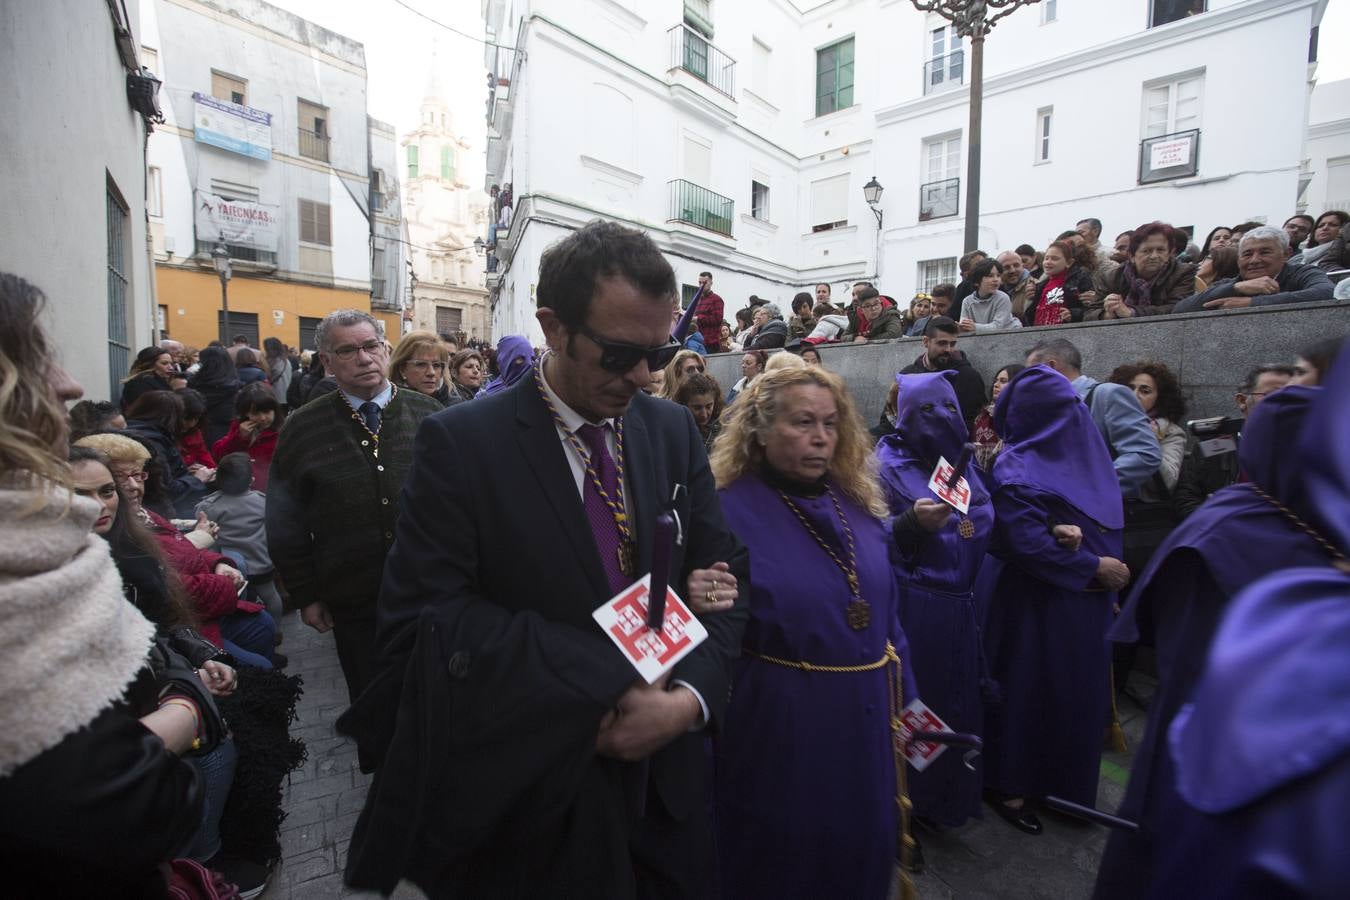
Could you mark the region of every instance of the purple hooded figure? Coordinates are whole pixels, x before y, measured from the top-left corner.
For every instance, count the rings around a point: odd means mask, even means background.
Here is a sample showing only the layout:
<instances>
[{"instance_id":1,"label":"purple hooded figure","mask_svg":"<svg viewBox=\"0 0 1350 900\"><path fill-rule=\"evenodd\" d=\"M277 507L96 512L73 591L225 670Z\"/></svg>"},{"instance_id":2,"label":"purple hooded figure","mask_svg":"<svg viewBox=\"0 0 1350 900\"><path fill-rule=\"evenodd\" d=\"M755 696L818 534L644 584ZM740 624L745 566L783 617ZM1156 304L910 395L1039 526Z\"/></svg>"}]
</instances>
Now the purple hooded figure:
<instances>
[{"instance_id":1,"label":"purple hooded figure","mask_svg":"<svg viewBox=\"0 0 1350 900\"><path fill-rule=\"evenodd\" d=\"M1170 758L1175 774L1175 792L1159 803L1152 880L1141 896L1344 897L1350 882L1350 860L1345 837L1346 810L1350 808L1350 552L1350 418L1346 413L1346 397L1350 395L1350 353L1344 351L1316 396L1289 466L1303 469L1308 515L1289 510L1324 553L1317 564L1279 570L1248 586L1234 598L1217 632L1189 704L1180 709L1168 731Z\"/></svg>"},{"instance_id":2,"label":"purple hooded figure","mask_svg":"<svg viewBox=\"0 0 1350 900\"><path fill-rule=\"evenodd\" d=\"M1123 584L1120 561L1123 508L1110 454L1088 411L1066 378L1046 366L1032 366L1017 374L1002 391L994 413L995 428L1006 442L989 478L996 523L989 559L981 571L977 593L986 612L984 639L986 658L1001 698L987 705L985 727L985 783L1000 815L1026 833L1039 834L1042 826L1029 805L1036 798L1051 794L1085 805L1095 804L1101 746L1109 708L1109 653L1106 635L1115 595L1098 576ZM1082 531L1081 545L1074 550L1060 544L1053 533L1056 525L1075 525Z\"/></svg>"},{"instance_id":3,"label":"purple hooded figure","mask_svg":"<svg viewBox=\"0 0 1350 900\"><path fill-rule=\"evenodd\" d=\"M994 527L994 513L988 493L971 465L966 472L971 493L968 513L952 515L933 532L923 527L914 509L919 499L936 500L927 485L940 457L956 465L968 436L954 387L955 372L899 375L895 432L882 437L875 450L880 476L892 515L893 567L901 589L901 621L911 647L911 660L925 703L955 731L980 734L984 723L980 684L984 669L973 587ZM968 770L959 751L947 751L922 772L910 771L909 788L915 814L950 827L980 815L980 773Z\"/></svg>"},{"instance_id":4,"label":"purple hooded figure","mask_svg":"<svg viewBox=\"0 0 1350 900\"><path fill-rule=\"evenodd\" d=\"M1317 565L1327 554L1310 535L1294 526L1285 509L1304 519L1310 516L1304 466L1289 463L1287 449L1302 433L1318 389L1292 385L1269 396L1254 409L1242 431L1239 461L1245 481L1219 490L1170 534L1141 574L1109 635L1114 641L1133 642L1141 638L1155 645L1159 683L1151 702L1143 740L1136 752L1127 791L1118 815L1140 823L1139 833L1112 832L1099 870L1096 891L1097 898L1132 898L1141 896L1152 879L1159 810L1174 802L1175 778L1166 746L1167 730L1181 706L1191 698L1215 632L1233 597L1257 580L1283 567Z\"/></svg>"},{"instance_id":5,"label":"purple hooded figure","mask_svg":"<svg viewBox=\"0 0 1350 900\"><path fill-rule=\"evenodd\" d=\"M533 359L533 349L528 339L521 335L509 335L500 339L496 348L496 362L499 374L485 385L478 396L489 396L512 386L531 370Z\"/></svg>"}]
</instances>

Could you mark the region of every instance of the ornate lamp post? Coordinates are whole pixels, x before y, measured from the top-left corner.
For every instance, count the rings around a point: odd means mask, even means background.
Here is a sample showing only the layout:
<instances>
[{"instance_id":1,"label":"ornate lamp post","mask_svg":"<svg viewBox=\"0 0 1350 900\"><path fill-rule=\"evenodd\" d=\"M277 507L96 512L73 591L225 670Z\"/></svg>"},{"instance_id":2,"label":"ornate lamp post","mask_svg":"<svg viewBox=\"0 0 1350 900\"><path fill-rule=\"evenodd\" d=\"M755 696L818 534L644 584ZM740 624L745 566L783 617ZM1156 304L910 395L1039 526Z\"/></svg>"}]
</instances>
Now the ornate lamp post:
<instances>
[{"instance_id":1,"label":"ornate lamp post","mask_svg":"<svg viewBox=\"0 0 1350 900\"><path fill-rule=\"evenodd\" d=\"M228 332L230 328L228 298L228 284L232 276L232 264L229 252L224 243L218 243L212 253L212 261L221 283L221 299L223 315L220 327L220 340L223 346L229 346L229 339Z\"/></svg>"},{"instance_id":2,"label":"ornate lamp post","mask_svg":"<svg viewBox=\"0 0 1350 900\"><path fill-rule=\"evenodd\" d=\"M983 52L985 36L998 21L1014 12L1017 8L1035 3L1040 0L910 0L917 10L926 13L934 13L951 22L957 35L971 40L971 68L966 187L967 197L965 221L965 252L978 248L981 147Z\"/></svg>"}]
</instances>

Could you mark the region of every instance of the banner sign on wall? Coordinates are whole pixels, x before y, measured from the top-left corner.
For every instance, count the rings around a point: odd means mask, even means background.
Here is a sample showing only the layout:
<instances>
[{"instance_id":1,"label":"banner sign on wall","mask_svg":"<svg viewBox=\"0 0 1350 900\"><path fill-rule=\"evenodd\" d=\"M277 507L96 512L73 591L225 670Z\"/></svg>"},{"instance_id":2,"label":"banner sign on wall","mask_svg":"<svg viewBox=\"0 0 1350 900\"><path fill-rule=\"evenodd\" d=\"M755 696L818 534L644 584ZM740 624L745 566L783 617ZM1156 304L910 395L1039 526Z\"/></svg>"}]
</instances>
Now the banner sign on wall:
<instances>
[{"instance_id":1,"label":"banner sign on wall","mask_svg":"<svg viewBox=\"0 0 1350 900\"><path fill-rule=\"evenodd\" d=\"M198 192L195 199L195 214L196 236L199 241L218 241L228 244L241 245L271 252L277 251L280 225L277 207L236 200L226 200L214 194Z\"/></svg>"},{"instance_id":2,"label":"banner sign on wall","mask_svg":"<svg viewBox=\"0 0 1350 900\"><path fill-rule=\"evenodd\" d=\"M260 160L271 160L270 113L226 101L194 91L194 137L196 141Z\"/></svg>"},{"instance_id":3,"label":"banner sign on wall","mask_svg":"<svg viewBox=\"0 0 1350 900\"><path fill-rule=\"evenodd\" d=\"M1147 184L1178 178L1195 176L1198 172L1200 133L1197 128L1189 131L1170 134L1145 139L1140 146L1139 184Z\"/></svg>"}]
</instances>

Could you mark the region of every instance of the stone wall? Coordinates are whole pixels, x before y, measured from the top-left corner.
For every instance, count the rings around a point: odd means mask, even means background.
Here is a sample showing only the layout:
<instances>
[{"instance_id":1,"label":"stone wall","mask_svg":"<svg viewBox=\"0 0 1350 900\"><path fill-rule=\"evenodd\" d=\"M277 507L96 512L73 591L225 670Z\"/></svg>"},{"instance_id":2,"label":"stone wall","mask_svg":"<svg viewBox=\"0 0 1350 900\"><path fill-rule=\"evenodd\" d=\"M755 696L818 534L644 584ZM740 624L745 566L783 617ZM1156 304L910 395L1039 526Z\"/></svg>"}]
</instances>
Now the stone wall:
<instances>
[{"instance_id":1,"label":"stone wall","mask_svg":"<svg viewBox=\"0 0 1350 900\"><path fill-rule=\"evenodd\" d=\"M1017 330L961 337L959 345L987 383L1003 365L1023 361L1028 350L1038 341L1059 336L1073 341L1083 355L1085 373L1103 381L1116 365L1146 358L1164 363L1178 376L1188 395L1190 418L1236 413L1233 394L1250 366L1268 362L1292 362L1304 347L1322 338L1350 333L1350 304L1329 302L1270 308L1211 312ZM824 345L820 355L825 366L845 378L868 426L878 421L886 393L897 371L915 360L923 351L921 338L909 338L857 345ZM719 354L709 357L709 369L726 391L739 377L740 354Z\"/></svg>"}]
</instances>

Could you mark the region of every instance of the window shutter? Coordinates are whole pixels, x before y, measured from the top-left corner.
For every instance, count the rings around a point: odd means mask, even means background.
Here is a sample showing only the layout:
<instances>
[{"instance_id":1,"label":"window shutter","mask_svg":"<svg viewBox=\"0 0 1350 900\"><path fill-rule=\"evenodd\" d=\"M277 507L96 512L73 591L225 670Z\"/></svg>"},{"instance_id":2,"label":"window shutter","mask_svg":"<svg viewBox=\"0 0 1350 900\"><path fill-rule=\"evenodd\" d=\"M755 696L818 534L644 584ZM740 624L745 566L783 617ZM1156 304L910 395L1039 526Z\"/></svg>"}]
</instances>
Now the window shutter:
<instances>
[{"instance_id":1,"label":"window shutter","mask_svg":"<svg viewBox=\"0 0 1350 900\"><path fill-rule=\"evenodd\" d=\"M848 215L847 195L849 180L849 174L843 174L812 183L812 226L825 225L847 221Z\"/></svg>"}]
</instances>

